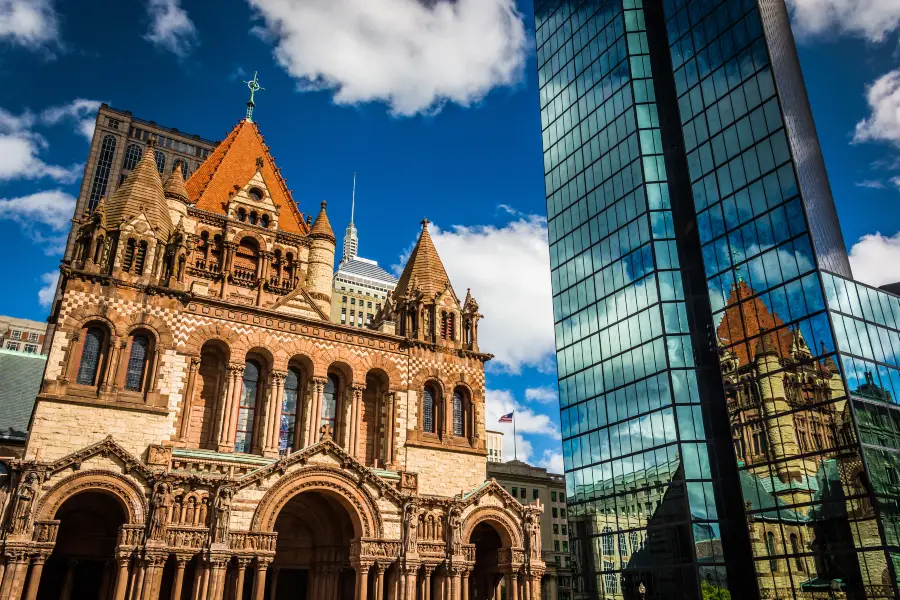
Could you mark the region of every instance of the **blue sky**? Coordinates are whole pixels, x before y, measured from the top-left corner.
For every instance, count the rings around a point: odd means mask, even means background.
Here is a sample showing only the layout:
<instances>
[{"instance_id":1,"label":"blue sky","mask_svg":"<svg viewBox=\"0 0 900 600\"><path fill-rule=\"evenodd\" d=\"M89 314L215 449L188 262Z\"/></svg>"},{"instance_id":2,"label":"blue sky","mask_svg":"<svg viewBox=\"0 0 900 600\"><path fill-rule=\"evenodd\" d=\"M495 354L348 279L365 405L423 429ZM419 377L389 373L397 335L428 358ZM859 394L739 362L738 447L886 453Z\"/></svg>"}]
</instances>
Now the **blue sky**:
<instances>
[{"instance_id":1,"label":"blue sky","mask_svg":"<svg viewBox=\"0 0 900 600\"><path fill-rule=\"evenodd\" d=\"M7 258L0 266L8 291L0 297L0 314L45 319L47 286L52 281L87 151L94 110L100 101L170 127L220 140L243 115L247 92L243 82L257 69L265 90L258 95L256 118L304 213L327 199L330 217L340 237L347 222L353 173L358 172L356 224L361 238L361 254L388 266L401 265L426 215L434 224L433 235L460 297L470 286L483 311L482 348L497 355L489 371L488 427L505 430L496 417L515 408L519 417L520 457L560 469L547 252L531 2L527 0L456 0L454 7L441 0L220 0L212 12L201 0L0 0L0 183L0 246ZM876 284L900 280L900 48L900 3L896 0L790 0L803 69L843 229L857 278Z\"/></svg>"}]
</instances>

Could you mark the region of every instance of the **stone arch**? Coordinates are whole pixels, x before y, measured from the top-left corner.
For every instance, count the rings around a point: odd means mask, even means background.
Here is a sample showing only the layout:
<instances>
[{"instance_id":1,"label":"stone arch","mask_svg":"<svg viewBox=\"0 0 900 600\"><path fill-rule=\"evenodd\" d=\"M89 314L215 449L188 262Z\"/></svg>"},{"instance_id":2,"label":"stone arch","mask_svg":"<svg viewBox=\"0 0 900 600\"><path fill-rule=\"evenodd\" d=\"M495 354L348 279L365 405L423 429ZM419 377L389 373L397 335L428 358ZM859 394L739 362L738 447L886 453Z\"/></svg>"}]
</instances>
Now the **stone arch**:
<instances>
[{"instance_id":1,"label":"stone arch","mask_svg":"<svg viewBox=\"0 0 900 600\"><path fill-rule=\"evenodd\" d=\"M281 510L294 496L307 491L316 491L327 495L336 500L347 510L353 524L355 537L383 537L383 527L381 515L376 502L369 492L356 480L340 469L322 466L304 468L283 478L267 491L259 503L252 519L251 530L273 532L276 519Z\"/></svg>"},{"instance_id":2,"label":"stone arch","mask_svg":"<svg viewBox=\"0 0 900 600\"><path fill-rule=\"evenodd\" d=\"M118 501L127 514L129 523L144 523L148 512L148 507L144 491L130 479L118 473L100 470L90 470L72 474L58 482L43 496L35 513L35 520L46 520L55 518L56 513L65 501L81 492L96 491L110 495Z\"/></svg>"},{"instance_id":3,"label":"stone arch","mask_svg":"<svg viewBox=\"0 0 900 600\"><path fill-rule=\"evenodd\" d=\"M495 507L477 507L466 517L462 537L465 543L470 543L472 533L477 525L486 522L492 526L498 534L504 547L510 547L519 548L524 547L521 528L507 512Z\"/></svg>"},{"instance_id":4,"label":"stone arch","mask_svg":"<svg viewBox=\"0 0 900 600\"><path fill-rule=\"evenodd\" d=\"M160 347L172 347L174 342L173 336L167 323L159 316L146 312L131 315L123 323L126 335L139 328L147 329L154 333Z\"/></svg>"},{"instance_id":5,"label":"stone arch","mask_svg":"<svg viewBox=\"0 0 900 600\"><path fill-rule=\"evenodd\" d=\"M310 377L316 372L319 350L308 338L296 338L285 344L279 346L279 352L277 356L279 361L276 365L277 369L282 370L286 369L292 358L299 357L303 357L300 362L304 363L306 367L310 368Z\"/></svg>"},{"instance_id":6,"label":"stone arch","mask_svg":"<svg viewBox=\"0 0 900 600\"><path fill-rule=\"evenodd\" d=\"M199 355L202 347L207 341L217 340L231 351L231 347L237 345L240 339L240 335L221 323L201 326L194 330L183 343L183 347L182 352L190 355Z\"/></svg>"},{"instance_id":7,"label":"stone arch","mask_svg":"<svg viewBox=\"0 0 900 600\"><path fill-rule=\"evenodd\" d=\"M98 307L80 307L74 310L65 317L64 323L62 328L72 331L77 331L81 329L88 323L92 321L100 322L108 327L111 335L116 336L122 336L121 328L116 324L122 321L122 315L105 304Z\"/></svg>"},{"instance_id":8,"label":"stone arch","mask_svg":"<svg viewBox=\"0 0 900 600\"><path fill-rule=\"evenodd\" d=\"M314 375L317 377L326 377L330 368L335 367L342 372L346 379L348 385L365 385L364 372L362 374L362 379L359 381L360 373L358 366L358 360L354 357L343 352L341 348L333 348L322 353L320 360L315 363L315 371Z\"/></svg>"},{"instance_id":9,"label":"stone arch","mask_svg":"<svg viewBox=\"0 0 900 600\"><path fill-rule=\"evenodd\" d=\"M447 385L445 379L440 370L436 367L424 368L417 373L410 385L410 389L415 391L421 396L424 390L426 383L435 383L438 387L442 397L446 395L447 389Z\"/></svg>"},{"instance_id":10,"label":"stone arch","mask_svg":"<svg viewBox=\"0 0 900 600\"><path fill-rule=\"evenodd\" d=\"M371 353L364 357L360 363L360 371L365 378L365 374L372 370L381 370L386 374L389 381L389 388L393 390L399 390L402 384L403 378L400 370L395 363L390 360L382 353Z\"/></svg>"},{"instance_id":11,"label":"stone arch","mask_svg":"<svg viewBox=\"0 0 900 600\"><path fill-rule=\"evenodd\" d=\"M267 252L272 251L271 245L268 240L264 237L251 230L242 229L235 232L232 239L235 244L240 244L240 242L247 238L253 239L258 244L259 252Z\"/></svg>"}]
</instances>

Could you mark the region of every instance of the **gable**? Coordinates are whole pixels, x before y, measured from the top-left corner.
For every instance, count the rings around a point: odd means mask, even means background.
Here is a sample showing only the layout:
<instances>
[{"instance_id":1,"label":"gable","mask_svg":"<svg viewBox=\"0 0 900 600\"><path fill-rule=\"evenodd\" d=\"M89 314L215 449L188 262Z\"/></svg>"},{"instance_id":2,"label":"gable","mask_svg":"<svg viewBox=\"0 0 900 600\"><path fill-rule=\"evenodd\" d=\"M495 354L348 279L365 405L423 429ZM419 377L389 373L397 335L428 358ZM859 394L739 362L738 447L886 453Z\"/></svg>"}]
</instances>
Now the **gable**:
<instances>
[{"instance_id":1,"label":"gable","mask_svg":"<svg viewBox=\"0 0 900 600\"><path fill-rule=\"evenodd\" d=\"M255 123L244 120L239 123L226 138L193 174L186 184L189 199L198 209L219 214L226 215L230 199L250 181L259 171L267 185L267 190L279 212L278 230L306 236L308 228L287 187ZM261 166L256 165L261 158Z\"/></svg>"}]
</instances>

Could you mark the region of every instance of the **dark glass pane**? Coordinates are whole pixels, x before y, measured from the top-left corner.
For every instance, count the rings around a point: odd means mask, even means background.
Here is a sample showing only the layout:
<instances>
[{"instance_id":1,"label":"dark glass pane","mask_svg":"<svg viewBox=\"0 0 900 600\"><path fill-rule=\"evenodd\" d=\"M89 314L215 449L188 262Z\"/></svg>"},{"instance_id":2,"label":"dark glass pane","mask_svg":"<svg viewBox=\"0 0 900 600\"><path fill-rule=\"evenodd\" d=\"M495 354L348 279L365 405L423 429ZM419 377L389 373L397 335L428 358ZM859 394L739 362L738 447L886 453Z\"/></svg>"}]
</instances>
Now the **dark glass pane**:
<instances>
[{"instance_id":1,"label":"dark glass pane","mask_svg":"<svg viewBox=\"0 0 900 600\"><path fill-rule=\"evenodd\" d=\"M130 355L127 368L125 386L126 389L132 391L141 391L142 387L149 345L149 341L147 337L143 336L135 336L132 340Z\"/></svg>"},{"instance_id":2,"label":"dark glass pane","mask_svg":"<svg viewBox=\"0 0 900 600\"><path fill-rule=\"evenodd\" d=\"M425 432L434 433L435 429L434 409L435 399L431 388L426 386L423 395L423 428Z\"/></svg>"},{"instance_id":3,"label":"dark glass pane","mask_svg":"<svg viewBox=\"0 0 900 600\"><path fill-rule=\"evenodd\" d=\"M453 436L464 436L464 410L461 392L458 389L453 391Z\"/></svg>"},{"instance_id":4,"label":"dark glass pane","mask_svg":"<svg viewBox=\"0 0 900 600\"><path fill-rule=\"evenodd\" d=\"M83 385L94 385L99 365L104 338L104 333L102 329L95 327L91 327L86 333L78 372L76 382Z\"/></svg>"}]
</instances>

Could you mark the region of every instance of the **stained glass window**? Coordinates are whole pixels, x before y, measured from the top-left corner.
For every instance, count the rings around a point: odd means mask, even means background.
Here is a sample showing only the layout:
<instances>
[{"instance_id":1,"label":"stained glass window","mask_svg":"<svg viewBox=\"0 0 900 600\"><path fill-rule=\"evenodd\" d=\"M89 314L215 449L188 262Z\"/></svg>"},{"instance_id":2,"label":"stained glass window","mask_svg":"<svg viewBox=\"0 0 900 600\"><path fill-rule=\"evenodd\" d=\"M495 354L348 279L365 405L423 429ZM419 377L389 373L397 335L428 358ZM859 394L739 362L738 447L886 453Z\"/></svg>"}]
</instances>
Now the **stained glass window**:
<instances>
[{"instance_id":1,"label":"stained glass window","mask_svg":"<svg viewBox=\"0 0 900 600\"><path fill-rule=\"evenodd\" d=\"M284 382L284 388L281 419L279 434L279 449L280 453L285 454L290 453L293 448L296 423L297 404L299 388L299 375L295 369L289 369Z\"/></svg>"},{"instance_id":2,"label":"stained glass window","mask_svg":"<svg viewBox=\"0 0 900 600\"><path fill-rule=\"evenodd\" d=\"M460 437L465 434L464 421L464 405L462 393L459 389L455 389L453 393L453 435Z\"/></svg>"},{"instance_id":3,"label":"stained glass window","mask_svg":"<svg viewBox=\"0 0 900 600\"><path fill-rule=\"evenodd\" d=\"M335 375L330 374L324 388L324 398L320 426L328 425L331 431L334 436L335 419L337 406L337 399L339 387L338 379Z\"/></svg>"},{"instance_id":4,"label":"stained glass window","mask_svg":"<svg viewBox=\"0 0 900 600\"><path fill-rule=\"evenodd\" d=\"M132 341L126 376L125 388L130 391L141 391L142 388L149 347L149 340L146 336L138 335L133 338Z\"/></svg>"},{"instance_id":5,"label":"stained glass window","mask_svg":"<svg viewBox=\"0 0 900 600\"><path fill-rule=\"evenodd\" d=\"M235 452L251 452L258 385L260 374L260 366L253 360L246 362L242 381L243 387L240 399L235 445Z\"/></svg>"},{"instance_id":6,"label":"stained glass window","mask_svg":"<svg viewBox=\"0 0 900 600\"><path fill-rule=\"evenodd\" d=\"M86 333L78 372L76 382L82 385L94 385L96 378L100 360L104 337L104 331L98 327L92 327Z\"/></svg>"},{"instance_id":7,"label":"stained glass window","mask_svg":"<svg viewBox=\"0 0 900 600\"><path fill-rule=\"evenodd\" d=\"M428 387L425 387L423 397L423 428L425 432L434 433L435 431L435 400L432 388Z\"/></svg>"}]
</instances>

